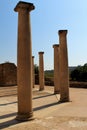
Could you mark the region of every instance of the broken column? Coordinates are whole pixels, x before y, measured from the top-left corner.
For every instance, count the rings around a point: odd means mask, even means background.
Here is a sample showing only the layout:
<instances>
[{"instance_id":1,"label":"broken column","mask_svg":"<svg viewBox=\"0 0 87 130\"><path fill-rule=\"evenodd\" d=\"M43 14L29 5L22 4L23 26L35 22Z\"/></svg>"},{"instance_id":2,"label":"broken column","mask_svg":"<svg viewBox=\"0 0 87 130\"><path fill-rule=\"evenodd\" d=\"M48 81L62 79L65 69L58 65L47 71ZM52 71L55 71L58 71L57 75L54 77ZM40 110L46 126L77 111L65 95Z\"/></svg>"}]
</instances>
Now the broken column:
<instances>
[{"instance_id":1,"label":"broken column","mask_svg":"<svg viewBox=\"0 0 87 130\"><path fill-rule=\"evenodd\" d=\"M35 84L35 78L34 65L34 56L32 56L32 84L34 89L35 85L34 87Z\"/></svg>"},{"instance_id":2,"label":"broken column","mask_svg":"<svg viewBox=\"0 0 87 130\"><path fill-rule=\"evenodd\" d=\"M67 45L67 40L66 36L67 34L67 30L59 30L59 36L60 50L60 101L63 102L68 102L69 100L69 79L68 64L68 60Z\"/></svg>"},{"instance_id":3,"label":"broken column","mask_svg":"<svg viewBox=\"0 0 87 130\"><path fill-rule=\"evenodd\" d=\"M20 1L16 6L14 10L17 12L18 12L18 41L17 58L17 75L18 79L17 77L18 87L18 111L16 119L22 121L28 120L32 119L33 115L32 104L32 48L31 37L31 33L30 16L30 11L35 9L34 5L31 3L29 3Z\"/></svg>"},{"instance_id":4,"label":"broken column","mask_svg":"<svg viewBox=\"0 0 87 130\"><path fill-rule=\"evenodd\" d=\"M59 94L60 90L60 78L59 65L59 45L58 44L54 44L53 46L54 50L54 94Z\"/></svg>"},{"instance_id":5,"label":"broken column","mask_svg":"<svg viewBox=\"0 0 87 130\"><path fill-rule=\"evenodd\" d=\"M44 90L44 63L43 56L44 52L39 52L39 91Z\"/></svg>"}]
</instances>

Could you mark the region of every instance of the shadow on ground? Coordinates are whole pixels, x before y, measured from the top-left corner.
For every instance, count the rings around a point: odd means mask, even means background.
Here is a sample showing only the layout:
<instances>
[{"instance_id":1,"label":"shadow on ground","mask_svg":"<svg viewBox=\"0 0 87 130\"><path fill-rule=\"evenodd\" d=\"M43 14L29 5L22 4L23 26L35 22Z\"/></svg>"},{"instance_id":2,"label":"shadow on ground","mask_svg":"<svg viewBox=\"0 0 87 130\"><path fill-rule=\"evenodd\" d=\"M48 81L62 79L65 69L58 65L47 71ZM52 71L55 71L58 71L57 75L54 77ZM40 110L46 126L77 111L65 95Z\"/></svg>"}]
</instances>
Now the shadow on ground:
<instances>
[{"instance_id":1,"label":"shadow on ground","mask_svg":"<svg viewBox=\"0 0 87 130\"><path fill-rule=\"evenodd\" d=\"M13 120L9 120L5 122L1 123L0 124L0 130L1 130L8 127L21 123L23 123L18 121L15 119L11 119Z\"/></svg>"},{"instance_id":2,"label":"shadow on ground","mask_svg":"<svg viewBox=\"0 0 87 130\"><path fill-rule=\"evenodd\" d=\"M17 101L13 102L1 104L0 105L1 106L9 105L17 103Z\"/></svg>"},{"instance_id":3,"label":"shadow on ground","mask_svg":"<svg viewBox=\"0 0 87 130\"><path fill-rule=\"evenodd\" d=\"M17 114L17 112L13 113L7 114L0 116L0 119L8 118L14 116L18 115Z\"/></svg>"},{"instance_id":4,"label":"shadow on ground","mask_svg":"<svg viewBox=\"0 0 87 130\"><path fill-rule=\"evenodd\" d=\"M47 95L35 97L32 99L37 99L46 97L54 95L55 94L47 94Z\"/></svg>"},{"instance_id":5,"label":"shadow on ground","mask_svg":"<svg viewBox=\"0 0 87 130\"><path fill-rule=\"evenodd\" d=\"M59 102L56 102L48 104L34 108L33 110L36 111L47 108L52 106L61 104L60 100Z\"/></svg>"}]
</instances>

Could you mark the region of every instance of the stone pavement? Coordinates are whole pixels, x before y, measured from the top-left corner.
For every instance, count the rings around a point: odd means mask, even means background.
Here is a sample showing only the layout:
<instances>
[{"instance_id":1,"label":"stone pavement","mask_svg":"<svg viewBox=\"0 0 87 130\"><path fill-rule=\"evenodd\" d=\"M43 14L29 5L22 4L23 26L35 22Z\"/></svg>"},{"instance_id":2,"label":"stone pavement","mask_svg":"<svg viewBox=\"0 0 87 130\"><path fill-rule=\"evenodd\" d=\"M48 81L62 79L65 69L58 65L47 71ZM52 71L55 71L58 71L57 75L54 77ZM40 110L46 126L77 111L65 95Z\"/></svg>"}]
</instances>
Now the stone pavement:
<instances>
[{"instance_id":1,"label":"stone pavement","mask_svg":"<svg viewBox=\"0 0 87 130\"><path fill-rule=\"evenodd\" d=\"M59 103L59 101L60 95L58 94L54 95L53 93L54 93L53 87L47 86L45 86L45 90L43 91L38 91L39 87L37 84L33 90L33 104L34 116L34 120L25 122L19 122L15 120L16 115L17 111L17 86L11 87L0 87L0 130L20 130L18 129L25 130L87 130L87 89L84 89L70 88L70 97L71 101L66 103Z\"/></svg>"}]
</instances>

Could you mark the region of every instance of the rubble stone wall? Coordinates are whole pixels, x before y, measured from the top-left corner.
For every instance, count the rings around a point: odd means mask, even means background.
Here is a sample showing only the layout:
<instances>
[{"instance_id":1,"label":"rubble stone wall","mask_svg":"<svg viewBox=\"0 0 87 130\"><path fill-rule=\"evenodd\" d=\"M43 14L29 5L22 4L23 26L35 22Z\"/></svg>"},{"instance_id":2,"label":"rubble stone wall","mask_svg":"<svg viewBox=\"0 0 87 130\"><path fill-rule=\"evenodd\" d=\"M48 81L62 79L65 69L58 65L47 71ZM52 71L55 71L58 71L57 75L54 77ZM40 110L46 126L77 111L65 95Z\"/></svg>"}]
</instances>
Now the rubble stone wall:
<instances>
[{"instance_id":1,"label":"rubble stone wall","mask_svg":"<svg viewBox=\"0 0 87 130\"><path fill-rule=\"evenodd\" d=\"M6 86L13 85L17 85L17 68L15 64L13 63L6 62L8 63L4 63L0 64L0 86Z\"/></svg>"}]
</instances>

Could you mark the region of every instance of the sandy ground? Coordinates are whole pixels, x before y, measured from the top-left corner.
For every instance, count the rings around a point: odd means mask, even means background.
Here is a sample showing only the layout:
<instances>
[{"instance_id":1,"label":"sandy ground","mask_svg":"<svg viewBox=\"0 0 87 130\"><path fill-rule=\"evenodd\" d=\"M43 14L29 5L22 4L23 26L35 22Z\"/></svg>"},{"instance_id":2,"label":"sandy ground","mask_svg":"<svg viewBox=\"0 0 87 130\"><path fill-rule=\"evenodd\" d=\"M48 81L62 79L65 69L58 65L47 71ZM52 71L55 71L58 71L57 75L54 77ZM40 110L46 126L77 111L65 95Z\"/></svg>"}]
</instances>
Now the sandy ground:
<instances>
[{"instance_id":1,"label":"sandy ground","mask_svg":"<svg viewBox=\"0 0 87 130\"><path fill-rule=\"evenodd\" d=\"M34 116L34 120L25 122L20 122L20 123L15 120L15 118L17 114L17 86L11 87L0 87L0 130L40 130L87 130L87 89L84 89L70 88L70 100L72 101L65 103L58 103L60 96L59 94L55 95L53 93L53 87L47 86L45 86L45 90L39 92L37 84L33 90L33 106Z\"/></svg>"}]
</instances>

